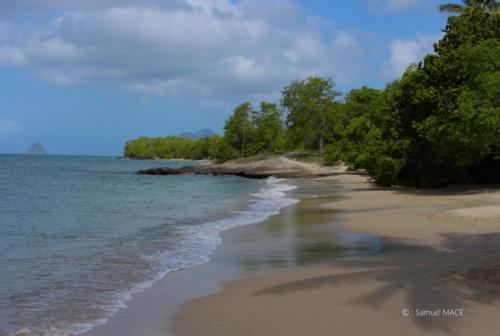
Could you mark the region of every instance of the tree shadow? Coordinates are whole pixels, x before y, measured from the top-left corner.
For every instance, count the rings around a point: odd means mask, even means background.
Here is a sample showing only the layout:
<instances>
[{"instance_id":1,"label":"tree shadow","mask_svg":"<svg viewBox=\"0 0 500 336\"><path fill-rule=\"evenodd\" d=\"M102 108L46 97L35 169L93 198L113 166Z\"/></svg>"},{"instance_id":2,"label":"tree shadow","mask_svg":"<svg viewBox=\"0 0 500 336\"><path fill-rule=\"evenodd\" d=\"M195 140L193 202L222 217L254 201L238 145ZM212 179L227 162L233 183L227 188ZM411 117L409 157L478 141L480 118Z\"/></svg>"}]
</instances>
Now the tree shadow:
<instances>
[{"instance_id":1,"label":"tree shadow","mask_svg":"<svg viewBox=\"0 0 500 336\"><path fill-rule=\"evenodd\" d=\"M400 194L430 196L448 196L471 195L489 192L496 192L500 191L500 184L479 184L475 185L471 184L452 184L444 187L426 188L421 188L406 186L397 186L387 187L378 185L371 179L369 179L369 186L364 187L346 188L351 192L378 191L391 191ZM355 172L351 172L352 175L356 175L364 177L369 176L368 175ZM342 185L338 185L338 187L342 187Z\"/></svg>"},{"instance_id":2,"label":"tree shadow","mask_svg":"<svg viewBox=\"0 0 500 336\"><path fill-rule=\"evenodd\" d=\"M413 195L420 196L461 196L472 195L491 192L496 192L500 191L500 185L453 185L443 188L430 188L426 189L422 188L396 187L388 189L386 190L391 190L399 194Z\"/></svg>"},{"instance_id":3,"label":"tree shadow","mask_svg":"<svg viewBox=\"0 0 500 336\"><path fill-rule=\"evenodd\" d=\"M378 310L384 309L384 303L396 294L405 293L407 302L404 308L409 309L411 319L418 327L428 331L437 330L453 334L452 324L459 316L417 316L417 311L433 311L445 309L467 308L472 303L491 304L500 299L500 261L497 256L500 249L500 234L492 233L479 235L449 234L442 235L444 243L438 247L420 246L387 238L383 239L383 248L379 254L367 257L346 259L333 264L349 270L345 273L310 278L290 282L258 291L253 295L282 295L297 291L303 291L325 286L336 286L347 284L375 282L382 284L368 294L359 296L349 301L350 303L365 305Z\"/></svg>"}]
</instances>

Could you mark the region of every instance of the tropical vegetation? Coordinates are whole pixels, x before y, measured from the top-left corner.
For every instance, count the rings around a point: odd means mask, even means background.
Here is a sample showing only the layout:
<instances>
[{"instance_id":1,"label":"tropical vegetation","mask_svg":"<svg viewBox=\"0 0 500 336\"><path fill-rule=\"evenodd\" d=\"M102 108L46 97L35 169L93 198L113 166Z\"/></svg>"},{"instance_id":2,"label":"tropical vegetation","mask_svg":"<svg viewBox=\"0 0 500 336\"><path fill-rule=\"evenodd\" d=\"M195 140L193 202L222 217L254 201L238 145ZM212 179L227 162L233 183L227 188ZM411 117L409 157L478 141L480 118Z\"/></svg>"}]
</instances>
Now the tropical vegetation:
<instances>
[{"instance_id":1,"label":"tropical vegetation","mask_svg":"<svg viewBox=\"0 0 500 336\"><path fill-rule=\"evenodd\" d=\"M442 39L434 45L434 53L427 55L420 63L411 65L401 77L380 90L364 86L353 90L342 96L331 79L316 76L294 81L283 89L279 104L264 102L256 109L248 102L238 105L226 122L223 135L194 140L173 137L159 138L142 138L126 143L125 154L130 157L191 158L214 158L220 161L263 153L290 151L314 151L321 155L328 164L343 162L353 169L365 169L379 185L404 185L434 187L455 183L500 183L500 18L497 1L477 0L464 0L462 5L450 4L440 6L440 10L458 14L449 17Z\"/></svg>"}]
</instances>

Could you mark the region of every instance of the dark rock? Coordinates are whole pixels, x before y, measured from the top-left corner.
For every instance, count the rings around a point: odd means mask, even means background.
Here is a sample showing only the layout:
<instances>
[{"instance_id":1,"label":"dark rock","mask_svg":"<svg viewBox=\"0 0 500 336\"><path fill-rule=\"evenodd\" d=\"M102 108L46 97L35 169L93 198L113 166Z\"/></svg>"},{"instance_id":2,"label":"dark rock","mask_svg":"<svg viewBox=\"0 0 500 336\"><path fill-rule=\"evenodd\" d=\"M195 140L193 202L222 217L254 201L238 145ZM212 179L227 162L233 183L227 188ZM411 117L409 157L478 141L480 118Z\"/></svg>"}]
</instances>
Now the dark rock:
<instances>
[{"instance_id":1,"label":"dark rock","mask_svg":"<svg viewBox=\"0 0 500 336\"><path fill-rule=\"evenodd\" d=\"M273 174L263 172L237 169L226 168L219 165L208 165L206 166L188 166L180 168L161 167L142 170L138 171L137 174L142 175L176 175L183 174L206 175L225 175L236 176L259 179L263 179L272 176Z\"/></svg>"},{"instance_id":2,"label":"dark rock","mask_svg":"<svg viewBox=\"0 0 500 336\"><path fill-rule=\"evenodd\" d=\"M345 171L345 169L341 169L323 166L317 163L307 163L294 160L282 155L261 155L250 158L242 158L228 161L222 164L213 164L176 168L164 167L141 170L136 174L151 175L171 175L184 174L207 175L230 175L258 179L262 179L273 176L279 178L298 178L315 177L335 175Z\"/></svg>"}]
</instances>

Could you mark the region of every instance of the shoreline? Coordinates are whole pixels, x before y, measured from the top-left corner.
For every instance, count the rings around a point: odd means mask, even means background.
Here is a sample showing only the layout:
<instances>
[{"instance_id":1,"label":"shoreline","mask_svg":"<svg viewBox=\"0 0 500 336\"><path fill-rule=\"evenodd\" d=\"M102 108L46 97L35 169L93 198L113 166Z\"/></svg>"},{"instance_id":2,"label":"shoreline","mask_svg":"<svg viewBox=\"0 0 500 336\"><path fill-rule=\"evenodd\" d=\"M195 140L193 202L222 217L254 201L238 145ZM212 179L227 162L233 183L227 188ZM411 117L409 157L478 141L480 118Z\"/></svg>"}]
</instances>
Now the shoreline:
<instances>
[{"instance_id":1,"label":"shoreline","mask_svg":"<svg viewBox=\"0 0 500 336\"><path fill-rule=\"evenodd\" d=\"M180 174L203 175L230 175L248 178L259 179L264 179L269 177L295 179L302 178L315 178L336 175L341 173L345 173L346 166L327 166L314 163L297 160L296 154L291 153L281 155L273 154L260 155L249 158L242 158L230 160L223 163L217 163L215 162L193 166L186 166L178 168L166 167L159 167L140 170L135 174L144 175L176 175Z\"/></svg>"},{"instance_id":2,"label":"shoreline","mask_svg":"<svg viewBox=\"0 0 500 336\"><path fill-rule=\"evenodd\" d=\"M83 335L90 336L113 335L170 335L171 322L182 304L190 300L221 291L225 283L250 276L269 274L285 269L293 269L299 265L312 264L350 253L360 254L374 251L378 245L371 236L363 234L347 237L351 233L331 225L335 215L329 212L319 212L317 225L312 227L304 216L309 217L308 213L316 213L319 206L331 198L335 191L334 184L319 182L313 178L303 180L286 180L285 184L297 185L297 189L288 192L287 197L299 199L298 203L282 208L279 213L257 223L239 226L221 232L222 241L208 262L170 273L151 287L134 295L127 308L121 310L105 324L96 327ZM318 240L317 230L323 231L336 246L334 249ZM345 247L339 242L335 239L349 241ZM287 222L289 226L283 226Z\"/></svg>"},{"instance_id":3,"label":"shoreline","mask_svg":"<svg viewBox=\"0 0 500 336\"><path fill-rule=\"evenodd\" d=\"M372 334L377 335L477 334L492 335L500 328L500 322L495 317L500 309L500 264L496 257L500 251L500 193L498 189L424 190L376 188L370 185L365 176L341 175L320 180L337 182L344 196L340 200L330 201L327 208L339 212L336 225L350 231L378 236L382 242L382 251L374 255L335 260L310 266L301 266L265 275L257 275L229 282L222 291L190 301L183 305L174 320L174 335L301 335L306 334L321 335L326 333L344 335Z\"/></svg>"}]
</instances>

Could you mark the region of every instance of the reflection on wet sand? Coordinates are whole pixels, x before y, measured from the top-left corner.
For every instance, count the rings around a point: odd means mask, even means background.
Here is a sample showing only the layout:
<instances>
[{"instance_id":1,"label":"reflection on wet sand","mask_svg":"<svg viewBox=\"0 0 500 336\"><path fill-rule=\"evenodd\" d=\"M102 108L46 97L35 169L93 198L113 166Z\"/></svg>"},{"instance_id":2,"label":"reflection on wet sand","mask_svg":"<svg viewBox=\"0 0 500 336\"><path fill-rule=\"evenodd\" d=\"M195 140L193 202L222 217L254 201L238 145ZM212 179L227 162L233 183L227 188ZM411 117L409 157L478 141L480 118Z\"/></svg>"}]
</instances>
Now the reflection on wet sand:
<instances>
[{"instance_id":1,"label":"reflection on wet sand","mask_svg":"<svg viewBox=\"0 0 500 336\"><path fill-rule=\"evenodd\" d=\"M306 265L331 260L337 258L373 253L380 247L377 237L345 231L335 225L338 215L337 211L330 209L325 205L337 200L338 196L319 196L314 198L303 199L300 203L285 209L278 215L272 217L260 225L252 227L247 233L237 237L237 253L230 255L225 253L215 258L224 258L225 262L229 261L240 267L242 272L246 274L301 265Z\"/></svg>"}]
</instances>

